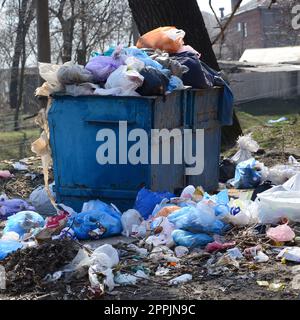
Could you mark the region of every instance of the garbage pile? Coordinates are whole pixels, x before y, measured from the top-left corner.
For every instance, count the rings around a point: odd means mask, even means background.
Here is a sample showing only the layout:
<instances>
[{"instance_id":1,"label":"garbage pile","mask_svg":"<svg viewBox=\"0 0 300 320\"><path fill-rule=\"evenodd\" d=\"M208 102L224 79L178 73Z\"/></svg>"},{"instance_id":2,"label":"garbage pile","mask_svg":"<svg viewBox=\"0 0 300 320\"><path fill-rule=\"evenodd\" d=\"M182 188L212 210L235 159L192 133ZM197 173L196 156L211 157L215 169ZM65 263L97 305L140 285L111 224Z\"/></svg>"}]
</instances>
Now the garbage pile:
<instances>
[{"instance_id":1,"label":"garbage pile","mask_svg":"<svg viewBox=\"0 0 300 320\"><path fill-rule=\"evenodd\" d=\"M224 87L223 96L220 100L220 108L219 117L223 125L232 125L233 95L228 85L222 78L220 73L213 70L201 60L201 54L188 45L184 44L185 32L174 27L162 27L151 31L141 37L135 46L125 47L121 45L103 52L92 51L90 61L84 66L75 64L71 61L61 65L56 65L44 63L39 63L40 76L46 81L36 92L36 96L48 96L58 94L63 94L77 97L94 95L99 96L163 96L175 90L183 90L187 88L203 89L218 86Z\"/></svg>"},{"instance_id":2,"label":"garbage pile","mask_svg":"<svg viewBox=\"0 0 300 320\"><path fill-rule=\"evenodd\" d=\"M207 194L201 187L187 186L178 197L170 192L156 192L143 188L138 192L134 207L122 213L112 204L107 204L99 200L92 200L84 204L80 213L59 203L57 211L46 198L44 188L38 187L32 194L30 198L34 203L20 199L8 199L2 196L0 206L0 212L5 224L0 242L0 254L1 264L8 270L19 270L16 276L9 272L8 287L11 293L26 292L35 286L46 289L58 283L86 279L80 284L88 286L88 292L94 297L100 297L118 287L135 285L157 279L167 287L191 283L195 275L188 266L189 259L200 259L209 277L248 266L267 264L271 261L282 263L300 263L300 230L297 225L300 220L299 208L300 190L300 174L296 173L288 181L257 194L254 201L241 198L231 198L227 188L214 195ZM89 243L118 235L123 235L133 241L116 247L106 244L92 249ZM283 286L258 279L258 286L265 286L271 291L282 290ZM62 260L60 249L63 245L67 250ZM44 264L50 266L40 268ZM296 279L292 286L296 287ZM135 267L130 265L135 261Z\"/></svg>"}]
</instances>

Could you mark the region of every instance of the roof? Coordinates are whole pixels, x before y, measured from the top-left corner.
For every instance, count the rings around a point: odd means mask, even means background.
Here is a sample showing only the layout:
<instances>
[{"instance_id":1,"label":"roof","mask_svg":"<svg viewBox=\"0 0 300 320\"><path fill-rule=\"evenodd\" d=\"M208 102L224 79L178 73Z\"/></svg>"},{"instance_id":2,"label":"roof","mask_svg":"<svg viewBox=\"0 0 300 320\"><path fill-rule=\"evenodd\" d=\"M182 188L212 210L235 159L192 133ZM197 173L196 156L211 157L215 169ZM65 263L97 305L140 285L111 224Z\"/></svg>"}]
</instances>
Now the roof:
<instances>
[{"instance_id":1,"label":"roof","mask_svg":"<svg viewBox=\"0 0 300 320\"><path fill-rule=\"evenodd\" d=\"M268 8L271 2L271 0L251 0L251 1L247 3L244 5L240 6L240 7L235 14L236 15L249 11L259 8ZM226 16L226 18L230 16L232 14L230 14ZM272 7L276 5L277 4L273 4Z\"/></svg>"},{"instance_id":2,"label":"roof","mask_svg":"<svg viewBox=\"0 0 300 320\"><path fill-rule=\"evenodd\" d=\"M300 46L295 46L293 47L277 47L271 48L253 49L249 49L245 50L242 56L239 61L241 62L256 63L268 64L287 63L297 64L300 63Z\"/></svg>"}]
</instances>

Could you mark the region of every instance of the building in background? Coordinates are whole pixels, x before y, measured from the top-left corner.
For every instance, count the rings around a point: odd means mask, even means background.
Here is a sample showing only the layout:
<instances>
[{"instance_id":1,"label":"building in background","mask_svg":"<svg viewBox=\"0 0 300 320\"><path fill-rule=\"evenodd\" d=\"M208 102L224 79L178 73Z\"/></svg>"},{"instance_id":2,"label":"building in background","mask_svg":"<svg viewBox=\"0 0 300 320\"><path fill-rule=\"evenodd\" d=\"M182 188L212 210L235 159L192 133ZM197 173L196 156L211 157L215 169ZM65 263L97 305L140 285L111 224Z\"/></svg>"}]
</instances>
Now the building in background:
<instances>
[{"instance_id":1,"label":"building in background","mask_svg":"<svg viewBox=\"0 0 300 320\"><path fill-rule=\"evenodd\" d=\"M284 0L279 0L269 8L271 0L253 0L239 8L231 22L226 30L224 43L215 46L216 53L219 59L234 60L239 60L246 49L265 48L293 46L300 45L300 35L299 30L293 30L291 22L293 17L291 11L294 1ZM232 10L239 0L232 0ZM222 18L223 25L230 15L228 15Z\"/></svg>"}]
</instances>

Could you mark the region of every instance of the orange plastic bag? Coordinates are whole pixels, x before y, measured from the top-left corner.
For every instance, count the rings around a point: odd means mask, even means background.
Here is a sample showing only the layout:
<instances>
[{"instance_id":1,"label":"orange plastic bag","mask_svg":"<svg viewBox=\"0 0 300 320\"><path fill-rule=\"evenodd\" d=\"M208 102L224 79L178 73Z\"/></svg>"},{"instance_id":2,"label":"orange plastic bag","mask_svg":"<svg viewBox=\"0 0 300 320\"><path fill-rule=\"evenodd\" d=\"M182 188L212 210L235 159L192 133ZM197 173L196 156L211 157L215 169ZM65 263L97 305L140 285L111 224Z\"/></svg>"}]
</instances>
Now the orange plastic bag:
<instances>
[{"instance_id":1,"label":"orange plastic bag","mask_svg":"<svg viewBox=\"0 0 300 320\"><path fill-rule=\"evenodd\" d=\"M140 37L137 43L137 48L148 48L159 49L171 53L175 53L183 47L184 43L183 39L185 36L185 32L176 28L177 27L168 26L166 27L161 27L153 30L147 33Z\"/></svg>"}]
</instances>

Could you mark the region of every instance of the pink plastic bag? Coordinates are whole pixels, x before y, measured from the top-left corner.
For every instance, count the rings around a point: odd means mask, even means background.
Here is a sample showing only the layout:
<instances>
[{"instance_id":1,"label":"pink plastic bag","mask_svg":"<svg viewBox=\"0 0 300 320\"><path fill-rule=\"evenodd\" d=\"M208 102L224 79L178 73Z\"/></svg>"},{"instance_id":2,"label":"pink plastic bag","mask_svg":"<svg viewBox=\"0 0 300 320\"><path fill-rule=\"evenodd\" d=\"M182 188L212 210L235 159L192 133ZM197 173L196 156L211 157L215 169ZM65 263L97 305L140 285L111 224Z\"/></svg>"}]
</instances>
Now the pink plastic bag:
<instances>
[{"instance_id":1,"label":"pink plastic bag","mask_svg":"<svg viewBox=\"0 0 300 320\"><path fill-rule=\"evenodd\" d=\"M284 225L280 225L274 228L269 228L267 232L267 236L273 240L277 242L286 242L291 241L295 238L295 234L291 228L286 224L282 224Z\"/></svg>"}]
</instances>

